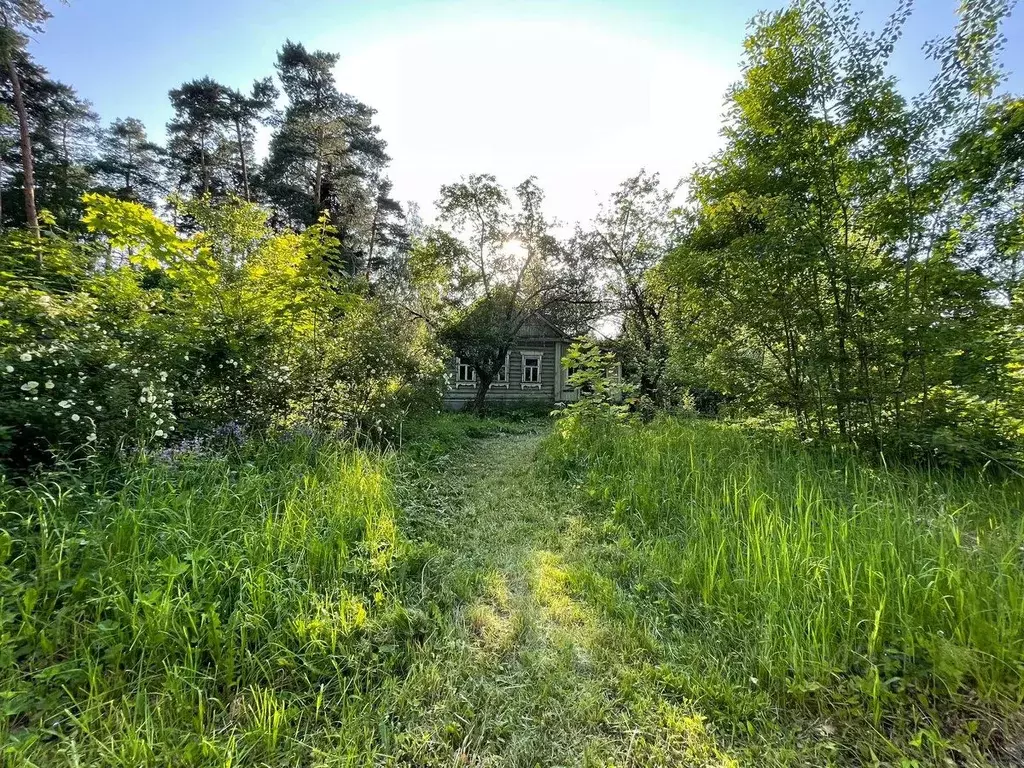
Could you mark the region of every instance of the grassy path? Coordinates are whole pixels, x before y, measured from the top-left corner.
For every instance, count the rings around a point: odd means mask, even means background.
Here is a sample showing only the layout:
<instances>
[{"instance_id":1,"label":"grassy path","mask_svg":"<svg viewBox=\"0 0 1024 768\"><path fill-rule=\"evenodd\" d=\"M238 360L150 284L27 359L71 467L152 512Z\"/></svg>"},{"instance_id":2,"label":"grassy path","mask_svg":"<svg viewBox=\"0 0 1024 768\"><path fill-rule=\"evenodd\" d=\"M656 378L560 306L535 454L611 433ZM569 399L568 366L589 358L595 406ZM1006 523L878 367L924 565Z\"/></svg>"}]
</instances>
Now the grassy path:
<instances>
[{"instance_id":1,"label":"grassy path","mask_svg":"<svg viewBox=\"0 0 1024 768\"><path fill-rule=\"evenodd\" d=\"M31 489L8 487L0 495L5 530L0 537L0 766L294 766L543 767L572 766L1021 766L1024 753L1018 691L1023 490L1019 484L874 467L743 434L730 427L685 420L577 436L554 456L544 442L551 425L447 416L409 423L400 451L359 450L343 442L256 440L227 452L123 467L114 491L107 476L78 484L59 477Z\"/></svg>"},{"instance_id":2,"label":"grassy path","mask_svg":"<svg viewBox=\"0 0 1024 768\"><path fill-rule=\"evenodd\" d=\"M450 545L458 558L450 578L467 598L457 607L447 644L461 670L444 684L446 703L460 702L454 763L510 766L611 765L716 765L724 763L702 719L684 703L671 701L656 684L644 633L620 619L611 622L580 596L576 581L592 535L570 489L540 472L538 449L547 429L539 427L523 434L494 436L476 440L469 454L449 469L455 488ZM467 580L466 590L456 585Z\"/></svg>"}]
</instances>

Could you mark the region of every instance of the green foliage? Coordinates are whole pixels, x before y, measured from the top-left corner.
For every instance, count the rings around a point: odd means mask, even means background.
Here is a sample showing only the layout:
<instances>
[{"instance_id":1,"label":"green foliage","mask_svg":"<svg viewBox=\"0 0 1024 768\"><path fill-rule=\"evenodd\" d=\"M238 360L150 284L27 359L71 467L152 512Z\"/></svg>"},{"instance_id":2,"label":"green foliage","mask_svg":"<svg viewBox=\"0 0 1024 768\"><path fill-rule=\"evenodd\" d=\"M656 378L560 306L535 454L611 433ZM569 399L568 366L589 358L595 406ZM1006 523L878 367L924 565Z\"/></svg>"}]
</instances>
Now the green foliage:
<instances>
[{"instance_id":1,"label":"green foliage","mask_svg":"<svg viewBox=\"0 0 1024 768\"><path fill-rule=\"evenodd\" d=\"M569 404L559 411L559 428L564 438L568 439L572 432L592 426L592 422L622 422L628 420L637 402L636 386L622 381L618 373L618 362L612 353L603 351L593 343L585 340L571 344L561 362L562 366L571 372L568 378L568 384L581 393L579 399Z\"/></svg>"},{"instance_id":2,"label":"green foliage","mask_svg":"<svg viewBox=\"0 0 1024 768\"><path fill-rule=\"evenodd\" d=\"M416 274L444 282L417 286L423 310L434 312L439 339L475 370L477 386L473 409L483 410L486 396L523 326L536 316L564 323L563 331L592 314L597 302L589 301L591 287L579 276L569 255L550 232L552 225L543 213L543 193L533 176L515 187L517 210L512 210L509 195L491 174L467 176L457 183L442 186L437 204L442 221L449 224L466 239L463 243L440 231L432 233L414 250Z\"/></svg>"},{"instance_id":3,"label":"green foliage","mask_svg":"<svg viewBox=\"0 0 1024 768\"><path fill-rule=\"evenodd\" d=\"M300 234L277 234L268 228L266 212L236 199L215 203L198 199L178 206L197 232L185 238L142 204L88 194L83 222L96 241L84 244L53 235L37 240L16 230L6 233L0 246L5 280L0 287L4 310L0 326L1 423L6 426L4 457L23 466L56 454L66 457L176 441L186 434L209 432L233 422L256 430L302 423L314 429L385 433L409 409L436 394L437 357L426 329L367 292L362 282L338 280L329 266L338 242L327 222Z\"/></svg>"},{"instance_id":4,"label":"green foliage","mask_svg":"<svg viewBox=\"0 0 1024 768\"><path fill-rule=\"evenodd\" d=\"M677 221L672 208L677 188L664 188L658 175L642 171L619 185L606 206L602 206L589 229L577 233L577 241L594 273L591 278L596 284L604 284L606 310L622 319L620 350L644 397L665 404L670 398L664 377L668 355L667 330L664 314L669 292L658 268L678 240Z\"/></svg>"},{"instance_id":5,"label":"green foliage","mask_svg":"<svg viewBox=\"0 0 1024 768\"><path fill-rule=\"evenodd\" d=\"M156 207L156 199L163 190L163 150L148 139L145 127L137 118L115 119L99 138L97 156L93 165L98 184L97 191L125 200L142 203L151 208Z\"/></svg>"},{"instance_id":6,"label":"green foliage","mask_svg":"<svg viewBox=\"0 0 1024 768\"><path fill-rule=\"evenodd\" d=\"M39 208L48 210L60 226L71 230L77 226L81 215L81 195L92 187L91 165L98 121L89 103L81 98L70 85L51 79L46 69L35 64L25 49L15 49L13 56L19 75L34 168L35 196ZM21 120L15 119L7 123L0 123L0 152L7 168L0 191L5 226L18 226L27 222L26 202L23 196L25 167L22 161L19 131ZM17 118L18 112L10 77L4 77L0 82L0 103Z\"/></svg>"},{"instance_id":7,"label":"green foliage","mask_svg":"<svg viewBox=\"0 0 1024 768\"><path fill-rule=\"evenodd\" d=\"M1024 99L1007 97L988 106L984 116L962 133L953 145L950 159L941 165L941 172L950 176L949 181L960 196L963 237L961 251L968 262L993 277L1006 299L1011 302L1024 276Z\"/></svg>"},{"instance_id":8,"label":"green foliage","mask_svg":"<svg viewBox=\"0 0 1024 768\"><path fill-rule=\"evenodd\" d=\"M941 69L928 93L908 102L886 67L910 10L904 3L880 31L865 30L845 0L829 3L795 2L782 11L758 16L747 40L743 79L730 90L724 149L693 176L687 234L656 272L670 304L665 313L671 371L676 388L716 392L749 408L779 407L793 414L803 437L844 441L946 461L1006 455L1020 439L1012 415L1015 385L1005 367L1012 343L1007 302L993 301L994 290L1011 291L1019 259L1005 225L1020 213L1014 183L1019 163L1013 103L987 106L998 83L999 25L1009 11L1003 2L964 3L956 33L927 49Z\"/></svg>"},{"instance_id":9,"label":"green foliage","mask_svg":"<svg viewBox=\"0 0 1024 768\"><path fill-rule=\"evenodd\" d=\"M339 57L337 53L307 50L304 45L287 40L278 53L276 67L287 102L282 118L270 142L269 155L262 169L260 185L283 221L297 227L310 226L326 212L340 239L338 270L349 275L368 274L404 245L404 217L400 205L390 197L391 185L383 173L389 159L371 108L337 88L333 71Z\"/></svg>"}]
</instances>

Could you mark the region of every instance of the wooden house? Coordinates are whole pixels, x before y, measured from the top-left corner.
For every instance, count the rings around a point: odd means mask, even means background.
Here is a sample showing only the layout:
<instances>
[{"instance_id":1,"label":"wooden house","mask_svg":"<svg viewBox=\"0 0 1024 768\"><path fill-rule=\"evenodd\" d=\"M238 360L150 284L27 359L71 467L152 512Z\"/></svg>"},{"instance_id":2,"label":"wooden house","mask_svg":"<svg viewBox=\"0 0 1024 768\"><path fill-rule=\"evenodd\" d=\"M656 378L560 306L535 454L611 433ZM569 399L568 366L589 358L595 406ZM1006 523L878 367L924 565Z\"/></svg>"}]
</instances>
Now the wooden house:
<instances>
[{"instance_id":1,"label":"wooden house","mask_svg":"<svg viewBox=\"0 0 1024 768\"><path fill-rule=\"evenodd\" d=\"M491 385L485 397L485 404L511 407L570 402L579 398L578 392L567 384L569 372L562 367L561 360L574 340L539 314L531 316L523 326L508 353L502 370ZM443 401L446 408L457 410L465 407L475 399L477 390L476 374L472 366L453 356L450 361L447 376L447 386Z\"/></svg>"}]
</instances>

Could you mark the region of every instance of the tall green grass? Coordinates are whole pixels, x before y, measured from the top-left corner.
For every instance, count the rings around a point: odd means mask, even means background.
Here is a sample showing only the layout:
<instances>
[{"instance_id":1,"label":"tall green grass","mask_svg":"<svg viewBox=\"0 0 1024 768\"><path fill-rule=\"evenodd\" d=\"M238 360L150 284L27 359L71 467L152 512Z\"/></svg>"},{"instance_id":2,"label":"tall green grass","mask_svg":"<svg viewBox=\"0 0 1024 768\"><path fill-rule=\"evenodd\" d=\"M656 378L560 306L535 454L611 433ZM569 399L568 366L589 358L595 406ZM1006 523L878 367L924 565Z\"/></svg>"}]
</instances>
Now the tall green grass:
<instances>
[{"instance_id":1,"label":"tall green grass","mask_svg":"<svg viewBox=\"0 0 1024 768\"><path fill-rule=\"evenodd\" d=\"M1016 708L1024 695L1024 490L1022 482L870 465L852 455L811 452L788 440L757 437L728 426L703 421L663 420L648 426L609 426L572 431L552 439L549 448L561 469L575 478L598 509L609 511L608 550L613 552L619 588L641 596L638 622L649 621L672 655L673 637L689 639L686 676L717 675L817 714L858 709L878 725L906 716L909 708L928 712L990 706Z\"/></svg>"},{"instance_id":2,"label":"tall green grass","mask_svg":"<svg viewBox=\"0 0 1024 768\"><path fill-rule=\"evenodd\" d=\"M320 755L370 754L378 734L373 709L379 688L407 666L424 620L403 606L404 573L416 563L397 531L386 456L335 443L322 445L301 439L246 448L237 455L181 459L175 464L139 464L102 478L52 480L27 488L1 488L0 547L0 763L11 765L244 765L292 762Z\"/></svg>"}]
</instances>

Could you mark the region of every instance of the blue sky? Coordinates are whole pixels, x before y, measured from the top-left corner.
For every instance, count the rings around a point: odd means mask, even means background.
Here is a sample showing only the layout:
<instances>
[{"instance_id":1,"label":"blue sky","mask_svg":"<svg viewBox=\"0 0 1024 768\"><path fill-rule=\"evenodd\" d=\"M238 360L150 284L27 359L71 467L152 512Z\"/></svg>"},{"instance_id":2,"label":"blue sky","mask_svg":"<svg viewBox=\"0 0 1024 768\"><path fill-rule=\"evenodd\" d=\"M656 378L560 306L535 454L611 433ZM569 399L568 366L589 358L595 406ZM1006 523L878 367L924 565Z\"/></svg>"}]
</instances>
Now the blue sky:
<instances>
[{"instance_id":1,"label":"blue sky","mask_svg":"<svg viewBox=\"0 0 1024 768\"><path fill-rule=\"evenodd\" d=\"M768 0L556 0L507 2L432 0L376 0L372 3L329 0L74 0L67 7L52 1L54 18L32 46L33 55L57 78L74 85L106 121L117 117L138 116L157 138L170 115L166 92L184 81L207 74L232 86L247 86L254 78L272 74L275 52L286 38L342 54L337 71L339 86L375 108L393 160L390 172L399 198L419 202L426 215L440 185L469 172L493 172L509 187L534 173L548 192L549 209L564 222L587 218L617 182L643 166L678 179L718 147L722 94L737 75L746 23L757 10L782 5ZM913 91L925 86L929 74L919 50L925 40L950 31L955 20L956 0L921 0L894 60L895 69ZM1024 92L1024 11L1018 10L1008 24L1007 67L1014 71L1008 87ZM895 0L855 0L869 21L884 19Z\"/></svg>"}]
</instances>

